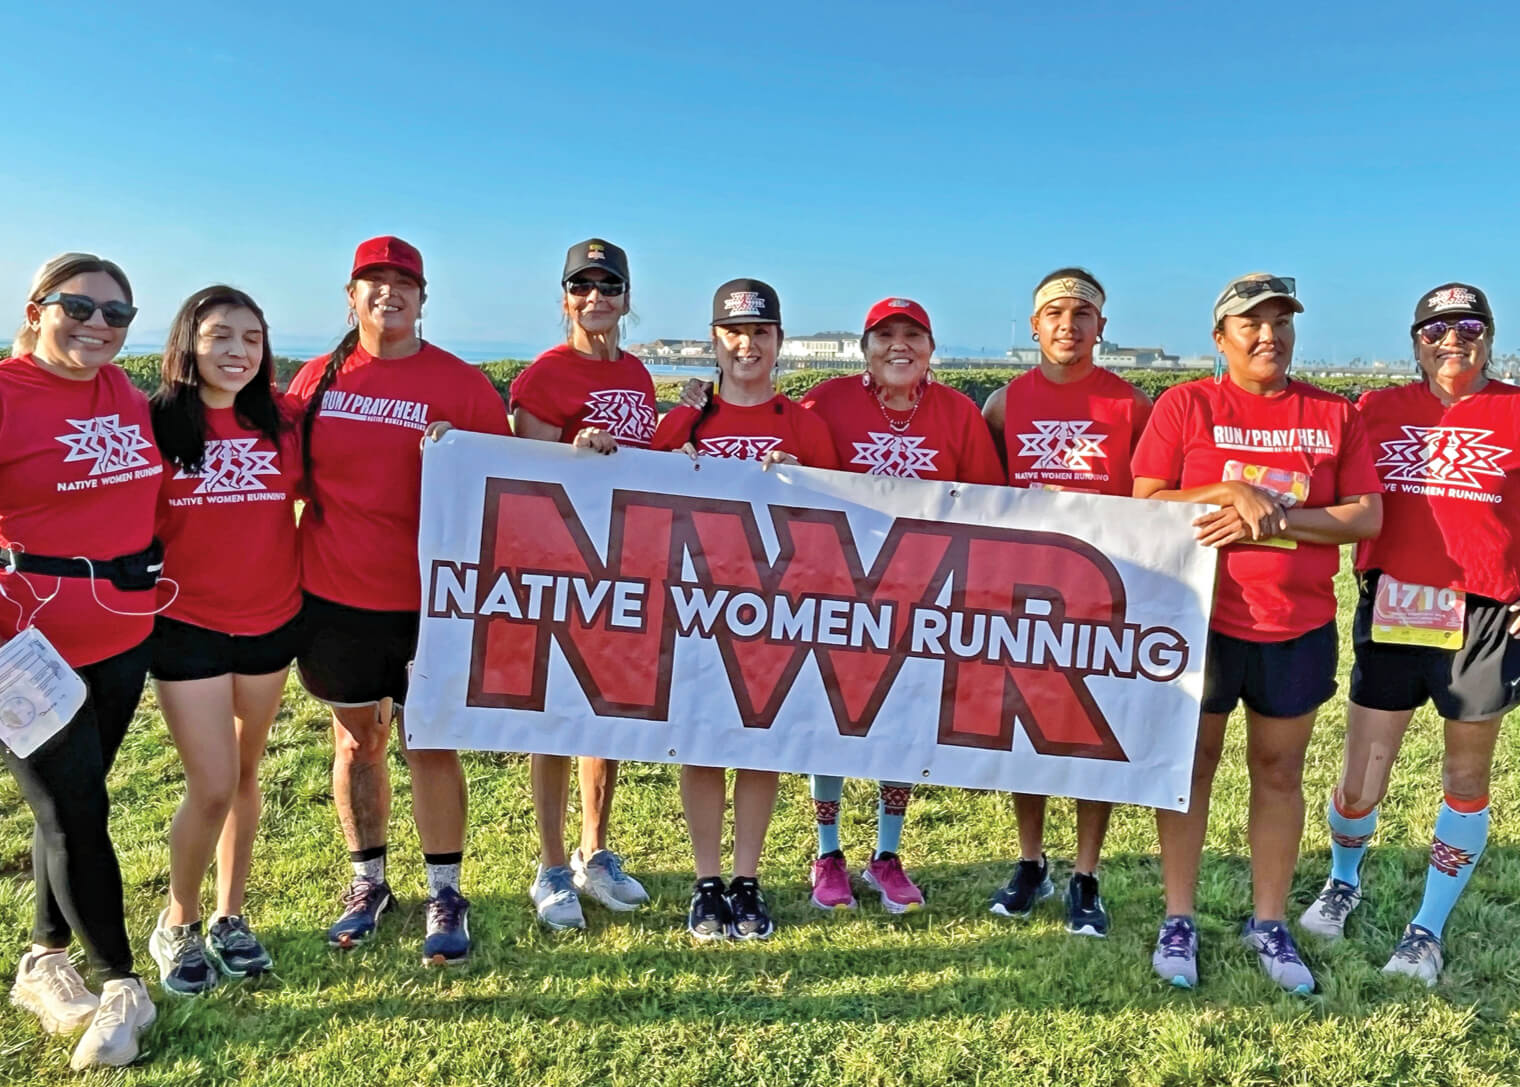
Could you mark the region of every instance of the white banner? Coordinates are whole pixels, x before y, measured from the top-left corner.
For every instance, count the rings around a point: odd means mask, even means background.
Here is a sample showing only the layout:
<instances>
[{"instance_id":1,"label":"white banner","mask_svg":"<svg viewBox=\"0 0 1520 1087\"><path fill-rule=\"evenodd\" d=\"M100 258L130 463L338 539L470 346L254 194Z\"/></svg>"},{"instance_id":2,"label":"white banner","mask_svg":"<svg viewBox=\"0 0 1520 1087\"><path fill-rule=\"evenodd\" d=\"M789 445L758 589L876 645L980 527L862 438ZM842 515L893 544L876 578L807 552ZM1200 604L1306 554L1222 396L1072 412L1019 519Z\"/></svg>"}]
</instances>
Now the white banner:
<instances>
[{"instance_id":1,"label":"white banner","mask_svg":"<svg viewBox=\"0 0 1520 1087\"><path fill-rule=\"evenodd\" d=\"M767 769L1063 795L1183 810L1188 800L1216 555L1196 544L1190 523L1203 507L1057 492L876 477L788 466L763 473L756 463L624 449L608 457L553 444L456 432L425 446L420 542L424 618L404 720L412 747L502 750Z\"/></svg>"}]
</instances>

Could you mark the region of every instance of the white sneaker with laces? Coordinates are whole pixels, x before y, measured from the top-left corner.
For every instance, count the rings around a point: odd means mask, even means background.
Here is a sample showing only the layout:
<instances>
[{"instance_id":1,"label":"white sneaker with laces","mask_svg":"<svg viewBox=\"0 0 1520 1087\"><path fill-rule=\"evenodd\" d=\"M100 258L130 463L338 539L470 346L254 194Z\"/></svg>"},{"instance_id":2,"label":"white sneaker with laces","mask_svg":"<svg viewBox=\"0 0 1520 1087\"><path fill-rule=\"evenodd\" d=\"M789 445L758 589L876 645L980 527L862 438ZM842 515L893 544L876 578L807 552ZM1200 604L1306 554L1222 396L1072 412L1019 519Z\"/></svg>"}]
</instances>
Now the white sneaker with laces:
<instances>
[{"instance_id":1,"label":"white sneaker with laces","mask_svg":"<svg viewBox=\"0 0 1520 1087\"><path fill-rule=\"evenodd\" d=\"M156 1010L140 978L107 980L102 990L99 1008L71 1057L71 1067L76 1071L99 1065L119 1067L130 1063L139 1056L138 1035L156 1019Z\"/></svg>"},{"instance_id":2,"label":"white sneaker with laces","mask_svg":"<svg viewBox=\"0 0 1520 1087\"><path fill-rule=\"evenodd\" d=\"M1300 926L1306 931L1327 940L1338 940L1342 938L1347 916L1362 901L1362 892L1359 886L1351 884L1329 877L1320 893L1300 917Z\"/></svg>"},{"instance_id":3,"label":"white sneaker with laces","mask_svg":"<svg viewBox=\"0 0 1520 1087\"><path fill-rule=\"evenodd\" d=\"M47 1032L58 1034L71 1033L87 1025L98 1009L98 998L87 989L82 978L70 961L67 951L59 949L40 953L29 951L21 957L11 995L12 1003L36 1015Z\"/></svg>"},{"instance_id":4,"label":"white sneaker with laces","mask_svg":"<svg viewBox=\"0 0 1520 1087\"><path fill-rule=\"evenodd\" d=\"M637 880L623 871L620 856L607 849L598 850L588 859L583 857L581 849L577 849L572 856L570 865L576 890L592 897L609 909L619 912L631 911L649 901L649 894Z\"/></svg>"}]
</instances>

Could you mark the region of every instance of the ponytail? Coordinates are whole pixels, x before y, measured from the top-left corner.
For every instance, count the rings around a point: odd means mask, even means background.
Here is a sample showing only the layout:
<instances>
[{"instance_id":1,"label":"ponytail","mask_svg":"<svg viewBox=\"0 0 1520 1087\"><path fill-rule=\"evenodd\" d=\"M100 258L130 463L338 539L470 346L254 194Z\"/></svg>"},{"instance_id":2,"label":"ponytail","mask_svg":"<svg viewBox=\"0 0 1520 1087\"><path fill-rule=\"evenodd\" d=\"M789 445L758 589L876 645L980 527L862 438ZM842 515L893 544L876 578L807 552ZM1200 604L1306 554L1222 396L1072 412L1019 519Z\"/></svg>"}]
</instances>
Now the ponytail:
<instances>
[{"instance_id":1,"label":"ponytail","mask_svg":"<svg viewBox=\"0 0 1520 1087\"><path fill-rule=\"evenodd\" d=\"M316 417L320 411L323 397L335 383L342 368L359 343L359 330L355 328L348 331L332 352L306 406L301 423L301 450L303 477L306 481L308 509L319 518L322 512L313 487L310 482L312 470L312 435Z\"/></svg>"}]
</instances>

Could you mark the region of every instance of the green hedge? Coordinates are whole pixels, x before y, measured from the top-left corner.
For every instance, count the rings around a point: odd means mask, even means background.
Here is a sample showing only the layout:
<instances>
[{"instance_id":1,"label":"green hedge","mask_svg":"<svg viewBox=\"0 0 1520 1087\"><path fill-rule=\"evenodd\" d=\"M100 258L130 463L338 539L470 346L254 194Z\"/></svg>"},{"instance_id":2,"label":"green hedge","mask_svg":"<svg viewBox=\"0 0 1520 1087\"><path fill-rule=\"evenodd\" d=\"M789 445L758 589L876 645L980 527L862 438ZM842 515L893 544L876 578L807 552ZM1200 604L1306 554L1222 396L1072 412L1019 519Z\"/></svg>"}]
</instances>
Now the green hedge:
<instances>
[{"instance_id":1,"label":"green hedge","mask_svg":"<svg viewBox=\"0 0 1520 1087\"><path fill-rule=\"evenodd\" d=\"M977 369L951 369L936 371L936 380L969 396L978 404L1022 371L1004 367ZM1310 378L1312 384L1355 400L1365 391L1404 383L1408 378L1370 376ZM1139 370L1121 375L1154 398L1171 385L1207 376L1204 371ZM816 384L833 377L859 374L859 370L811 369L785 373L778 379L778 390L793 399L799 399ZM117 361L138 387L151 394L159 386L160 354L121 357ZM527 360L508 360L489 361L480 367L505 401L512 381L528 364ZM664 378L656 380L656 393L662 412L675 403L686 378ZM277 382L284 389L305 360L276 357Z\"/></svg>"}]
</instances>

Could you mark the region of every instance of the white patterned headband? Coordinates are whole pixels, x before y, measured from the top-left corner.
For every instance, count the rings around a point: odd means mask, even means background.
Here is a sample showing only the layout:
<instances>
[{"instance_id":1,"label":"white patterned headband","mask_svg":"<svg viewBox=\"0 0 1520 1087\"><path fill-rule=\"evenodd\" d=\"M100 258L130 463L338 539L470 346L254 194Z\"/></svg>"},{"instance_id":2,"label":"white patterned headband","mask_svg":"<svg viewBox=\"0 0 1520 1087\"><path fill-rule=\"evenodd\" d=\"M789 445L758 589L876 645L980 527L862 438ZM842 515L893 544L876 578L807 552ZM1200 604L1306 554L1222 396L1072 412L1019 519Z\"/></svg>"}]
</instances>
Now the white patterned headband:
<instances>
[{"instance_id":1,"label":"white patterned headband","mask_svg":"<svg viewBox=\"0 0 1520 1087\"><path fill-rule=\"evenodd\" d=\"M1075 298L1092 304L1101 311L1105 301L1105 297L1102 291L1088 281L1075 277L1067 276L1051 280L1038 289L1034 296L1034 310L1037 314L1047 303L1060 298Z\"/></svg>"}]
</instances>

